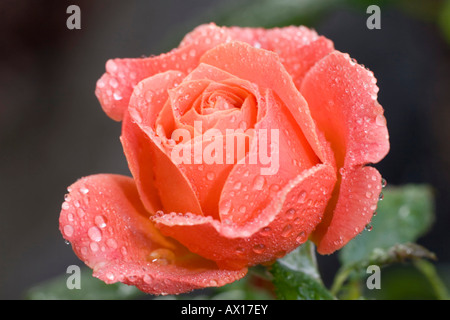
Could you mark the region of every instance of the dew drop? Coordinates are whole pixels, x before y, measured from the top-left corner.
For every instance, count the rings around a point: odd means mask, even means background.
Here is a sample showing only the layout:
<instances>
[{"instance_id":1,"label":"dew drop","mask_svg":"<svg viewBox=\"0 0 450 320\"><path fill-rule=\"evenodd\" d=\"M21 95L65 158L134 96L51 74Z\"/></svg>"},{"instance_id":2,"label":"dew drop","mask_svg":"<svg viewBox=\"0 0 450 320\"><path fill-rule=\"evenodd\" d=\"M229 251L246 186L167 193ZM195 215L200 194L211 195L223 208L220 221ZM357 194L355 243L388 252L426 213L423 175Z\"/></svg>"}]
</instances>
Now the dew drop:
<instances>
[{"instance_id":1,"label":"dew drop","mask_svg":"<svg viewBox=\"0 0 450 320\"><path fill-rule=\"evenodd\" d=\"M94 241L98 242L101 241L102 237L101 231L96 227L94 226L88 230L88 235L91 240Z\"/></svg>"},{"instance_id":2,"label":"dew drop","mask_svg":"<svg viewBox=\"0 0 450 320\"><path fill-rule=\"evenodd\" d=\"M117 88L119 83L118 82L116 78L111 78L109 82L110 86L114 88Z\"/></svg>"},{"instance_id":3,"label":"dew drop","mask_svg":"<svg viewBox=\"0 0 450 320\"><path fill-rule=\"evenodd\" d=\"M107 246L113 249L116 249L117 247L117 243L114 239L110 238L106 241Z\"/></svg>"},{"instance_id":4,"label":"dew drop","mask_svg":"<svg viewBox=\"0 0 450 320\"><path fill-rule=\"evenodd\" d=\"M372 197L373 193L369 191L367 192L366 193L366 198L370 199Z\"/></svg>"},{"instance_id":5,"label":"dew drop","mask_svg":"<svg viewBox=\"0 0 450 320\"><path fill-rule=\"evenodd\" d=\"M163 248L162 248L154 250L150 253L148 257L151 262L160 265L167 265L172 264L175 260L175 256L173 252L171 250Z\"/></svg>"},{"instance_id":6,"label":"dew drop","mask_svg":"<svg viewBox=\"0 0 450 320\"><path fill-rule=\"evenodd\" d=\"M69 203L65 202L63 202L61 208L64 210L68 210L70 207Z\"/></svg>"},{"instance_id":7,"label":"dew drop","mask_svg":"<svg viewBox=\"0 0 450 320\"><path fill-rule=\"evenodd\" d=\"M209 285L213 287L218 286L218 282L215 280L210 280Z\"/></svg>"},{"instance_id":8,"label":"dew drop","mask_svg":"<svg viewBox=\"0 0 450 320\"><path fill-rule=\"evenodd\" d=\"M300 191L297 202L300 203L304 203L306 199L306 193L307 192L303 191L301 193Z\"/></svg>"},{"instance_id":9,"label":"dew drop","mask_svg":"<svg viewBox=\"0 0 450 320\"><path fill-rule=\"evenodd\" d=\"M271 185L269 189L270 189L271 192L275 193L279 191L280 190L280 186L278 184L275 184Z\"/></svg>"},{"instance_id":10,"label":"dew drop","mask_svg":"<svg viewBox=\"0 0 450 320\"><path fill-rule=\"evenodd\" d=\"M110 272L108 272L107 274L106 272L106 277L108 280L112 281L116 278L115 277L114 273Z\"/></svg>"},{"instance_id":11,"label":"dew drop","mask_svg":"<svg viewBox=\"0 0 450 320\"><path fill-rule=\"evenodd\" d=\"M69 225L65 225L67 226L64 226L63 230L64 234L68 237L71 237L73 235L74 231L74 230L73 226Z\"/></svg>"},{"instance_id":12,"label":"dew drop","mask_svg":"<svg viewBox=\"0 0 450 320\"><path fill-rule=\"evenodd\" d=\"M208 172L210 173L207 173L206 178L211 181L214 180L215 176L216 175L212 172Z\"/></svg>"},{"instance_id":13,"label":"dew drop","mask_svg":"<svg viewBox=\"0 0 450 320\"><path fill-rule=\"evenodd\" d=\"M111 73L115 73L117 71L118 67L116 63L112 60L108 60L106 64L106 70Z\"/></svg>"},{"instance_id":14,"label":"dew drop","mask_svg":"<svg viewBox=\"0 0 450 320\"><path fill-rule=\"evenodd\" d=\"M143 281L148 284L151 284L152 282L152 277L150 275L146 274L145 274L143 278Z\"/></svg>"},{"instance_id":15,"label":"dew drop","mask_svg":"<svg viewBox=\"0 0 450 320\"><path fill-rule=\"evenodd\" d=\"M113 96L114 100L118 101L122 100L122 96L120 92L116 91L117 92L114 92Z\"/></svg>"},{"instance_id":16,"label":"dew drop","mask_svg":"<svg viewBox=\"0 0 450 320\"><path fill-rule=\"evenodd\" d=\"M99 245L95 242L91 242L90 245L89 245L92 252L97 252L99 249Z\"/></svg>"},{"instance_id":17,"label":"dew drop","mask_svg":"<svg viewBox=\"0 0 450 320\"><path fill-rule=\"evenodd\" d=\"M265 245L261 244L258 244L253 247L253 251L258 254L260 254L264 252L265 250Z\"/></svg>"},{"instance_id":18,"label":"dew drop","mask_svg":"<svg viewBox=\"0 0 450 320\"><path fill-rule=\"evenodd\" d=\"M296 239L296 243L298 244L302 244L301 243L305 242L306 238L306 235L304 231L302 231L297 235Z\"/></svg>"},{"instance_id":19,"label":"dew drop","mask_svg":"<svg viewBox=\"0 0 450 320\"><path fill-rule=\"evenodd\" d=\"M271 231L271 228L269 227L265 227L261 230L261 234L264 236L269 235Z\"/></svg>"},{"instance_id":20,"label":"dew drop","mask_svg":"<svg viewBox=\"0 0 450 320\"><path fill-rule=\"evenodd\" d=\"M257 175L259 176L256 176L253 182L253 189L256 190L261 190L264 188L265 182L265 178L263 176Z\"/></svg>"},{"instance_id":21,"label":"dew drop","mask_svg":"<svg viewBox=\"0 0 450 320\"><path fill-rule=\"evenodd\" d=\"M80 218L83 218L85 214L84 210L82 208L78 208L77 213Z\"/></svg>"},{"instance_id":22,"label":"dew drop","mask_svg":"<svg viewBox=\"0 0 450 320\"><path fill-rule=\"evenodd\" d=\"M246 206L242 206L239 208L239 212L241 213L245 213L246 211Z\"/></svg>"},{"instance_id":23,"label":"dew drop","mask_svg":"<svg viewBox=\"0 0 450 320\"><path fill-rule=\"evenodd\" d=\"M81 187L79 190L81 193L85 195L86 194L89 192L89 191L90 190L85 187Z\"/></svg>"},{"instance_id":24,"label":"dew drop","mask_svg":"<svg viewBox=\"0 0 450 320\"><path fill-rule=\"evenodd\" d=\"M234 189L237 190L241 189L242 185L242 183L241 182L237 182L234 186Z\"/></svg>"},{"instance_id":25,"label":"dew drop","mask_svg":"<svg viewBox=\"0 0 450 320\"><path fill-rule=\"evenodd\" d=\"M291 235L292 231L292 226L289 224L285 226L282 231L281 236L285 238L289 237Z\"/></svg>"},{"instance_id":26,"label":"dew drop","mask_svg":"<svg viewBox=\"0 0 450 320\"><path fill-rule=\"evenodd\" d=\"M64 196L64 200L67 202L68 202L72 199L71 198L69 194L65 194Z\"/></svg>"},{"instance_id":27,"label":"dew drop","mask_svg":"<svg viewBox=\"0 0 450 320\"><path fill-rule=\"evenodd\" d=\"M385 188L387 185L387 180L384 178L382 178L381 183L382 188Z\"/></svg>"},{"instance_id":28,"label":"dew drop","mask_svg":"<svg viewBox=\"0 0 450 320\"><path fill-rule=\"evenodd\" d=\"M381 126L385 126L386 124L386 120L384 116L380 114L376 116L375 121L376 125Z\"/></svg>"},{"instance_id":29,"label":"dew drop","mask_svg":"<svg viewBox=\"0 0 450 320\"><path fill-rule=\"evenodd\" d=\"M384 198L384 194L381 192L379 195L379 199L378 197L379 201L382 201Z\"/></svg>"},{"instance_id":30,"label":"dew drop","mask_svg":"<svg viewBox=\"0 0 450 320\"><path fill-rule=\"evenodd\" d=\"M369 232L372 231L373 227L372 225L368 224L365 226L365 230Z\"/></svg>"},{"instance_id":31,"label":"dew drop","mask_svg":"<svg viewBox=\"0 0 450 320\"><path fill-rule=\"evenodd\" d=\"M102 228L106 227L106 222L104 217L100 215L96 216L94 220L96 225L100 228Z\"/></svg>"}]
</instances>

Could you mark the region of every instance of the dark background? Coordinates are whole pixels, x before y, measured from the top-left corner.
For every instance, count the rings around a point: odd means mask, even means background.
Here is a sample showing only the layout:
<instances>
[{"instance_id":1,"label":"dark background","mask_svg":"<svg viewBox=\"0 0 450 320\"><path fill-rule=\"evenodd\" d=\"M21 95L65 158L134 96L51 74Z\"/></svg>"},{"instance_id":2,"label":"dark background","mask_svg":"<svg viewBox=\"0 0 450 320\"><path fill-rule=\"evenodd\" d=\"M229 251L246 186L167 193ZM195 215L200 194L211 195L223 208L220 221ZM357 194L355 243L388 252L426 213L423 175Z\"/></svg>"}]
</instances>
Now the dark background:
<instances>
[{"instance_id":1,"label":"dark background","mask_svg":"<svg viewBox=\"0 0 450 320\"><path fill-rule=\"evenodd\" d=\"M66 187L82 176L98 173L129 173L119 140L120 124L109 119L103 112L94 94L95 83L103 73L106 59L118 57L135 57L165 52L177 45L183 35L202 23L214 21L218 24L259 25L268 27L293 23L303 23L334 41L337 49L348 53L374 72L380 88L379 101L384 107L391 139L391 152L377 167L391 185L410 183L429 183L435 188L437 221L431 231L418 242L437 254L440 263L450 263L450 251L447 247L450 239L450 199L447 195L450 179L450 62L449 45L435 22L433 5L440 1L426 1L431 12L395 5L381 5L381 30L367 30L365 7L354 5L349 1L338 1L338 5L316 8L311 0L305 0L305 11L298 14L297 21L275 17L283 13L289 1L273 1L272 6L280 5L279 11L273 10L273 20L259 10L258 1L167 0L163 1L51 1L1 0L0 9L0 299L21 299L29 287L63 273L70 264L82 264L64 242L58 230L58 218ZM67 30L66 25L66 7L75 3L81 7L81 30ZM337 264L334 256L320 258L325 281L329 282Z\"/></svg>"}]
</instances>

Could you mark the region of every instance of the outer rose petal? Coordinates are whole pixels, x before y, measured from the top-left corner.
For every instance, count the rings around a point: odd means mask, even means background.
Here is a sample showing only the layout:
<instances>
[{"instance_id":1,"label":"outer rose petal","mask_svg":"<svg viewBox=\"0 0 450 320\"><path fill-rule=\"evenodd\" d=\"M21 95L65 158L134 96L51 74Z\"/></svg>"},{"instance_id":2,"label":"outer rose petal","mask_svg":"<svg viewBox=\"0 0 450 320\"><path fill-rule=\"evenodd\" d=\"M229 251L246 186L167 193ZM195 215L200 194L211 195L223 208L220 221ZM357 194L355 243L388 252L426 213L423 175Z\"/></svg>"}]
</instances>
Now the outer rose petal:
<instances>
[{"instance_id":1,"label":"outer rose petal","mask_svg":"<svg viewBox=\"0 0 450 320\"><path fill-rule=\"evenodd\" d=\"M156 119L168 95L167 91L180 81L183 76L180 72L169 71L165 73L159 74L141 81L134 91L130 101L129 112L124 120L121 139L131 172L136 180L137 186L145 206L150 212L154 213L156 207L150 204L148 199L153 199L159 196L161 205L158 209L179 211L184 210L202 214L200 205L190 184L163 149L161 138L156 136L154 129ZM157 202L153 200L153 204Z\"/></svg>"},{"instance_id":2,"label":"outer rose petal","mask_svg":"<svg viewBox=\"0 0 450 320\"><path fill-rule=\"evenodd\" d=\"M258 218L241 226L223 221L222 223L209 217L188 214L184 215L172 214L166 214L155 218L156 226L166 235L176 239L188 247L190 251L217 262L220 267L238 269L243 267L270 261L281 257L307 240L310 233L320 221L327 203L330 198L332 189L336 180L333 167L329 165L319 164L291 180L284 189L281 189L268 206L260 212Z\"/></svg>"},{"instance_id":3,"label":"outer rose petal","mask_svg":"<svg viewBox=\"0 0 450 320\"><path fill-rule=\"evenodd\" d=\"M163 237L148 218L148 214L141 203L133 179L124 176L103 174L91 176L81 179L70 187L70 192L63 205L60 217L60 229L65 239L71 242L73 249L79 258L95 271L93 275L108 283L121 282L136 286L144 292L155 294L176 294L199 288L223 285L243 277L247 273L245 269L234 271L218 269L214 263L191 253L174 241Z\"/></svg>"},{"instance_id":4,"label":"outer rose petal","mask_svg":"<svg viewBox=\"0 0 450 320\"><path fill-rule=\"evenodd\" d=\"M229 40L245 42L255 47L272 51L278 54L282 63L288 72L292 77L295 84L299 88L304 77L308 70L319 60L334 50L332 41L324 37L320 36L313 30L303 26L291 26L280 28L274 28L270 29L258 28L224 27L218 27L213 24L199 26L186 36L180 45L180 47L191 44L195 40L211 38L227 35Z\"/></svg>"},{"instance_id":5,"label":"outer rose petal","mask_svg":"<svg viewBox=\"0 0 450 320\"><path fill-rule=\"evenodd\" d=\"M119 121L123 119L126 110L135 85L144 79L169 70L176 70L184 72L189 72L198 65L199 59L203 53L217 45L226 41L230 37L218 31L216 26L212 31L214 36L199 37L189 43L189 44L173 50L166 54L162 54L156 57L125 59L112 59L107 61L106 66L106 73L98 80L95 93L100 102L105 113L114 120Z\"/></svg>"},{"instance_id":6,"label":"outer rose petal","mask_svg":"<svg viewBox=\"0 0 450 320\"><path fill-rule=\"evenodd\" d=\"M179 47L167 53L155 57L126 59L110 59L106 64L106 73L97 81L96 94L106 114L116 121L121 121L128 104L134 86L143 79L168 70L176 70L188 72L194 68L203 53L219 44L231 41L243 41L253 46L277 52L281 58L282 62L292 76L296 85L300 85L303 76L313 64L328 53L332 51L333 47L330 40L323 38L319 38L315 31L302 26L298 27L293 26L284 28L265 29L259 28L219 27L212 23L199 26L185 36Z\"/></svg>"},{"instance_id":7,"label":"outer rose petal","mask_svg":"<svg viewBox=\"0 0 450 320\"><path fill-rule=\"evenodd\" d=\"M377 92L376 81L373 74L354 62L345 54L336 51L317 63L307 74L300 90L308 103L311 113L319 128L325 135L335 153L337 167L340 173L334 196L328 207L323 221L314 233L313 238L317 244L319 253L331 253L340 248L361 231L372 215L366 214L375 210L381 183L381 178L375 169L361 168L365 164L378 162L386 155L389 149L388 133L382 107L376 102Z\"/></svg>"}]
</instances>

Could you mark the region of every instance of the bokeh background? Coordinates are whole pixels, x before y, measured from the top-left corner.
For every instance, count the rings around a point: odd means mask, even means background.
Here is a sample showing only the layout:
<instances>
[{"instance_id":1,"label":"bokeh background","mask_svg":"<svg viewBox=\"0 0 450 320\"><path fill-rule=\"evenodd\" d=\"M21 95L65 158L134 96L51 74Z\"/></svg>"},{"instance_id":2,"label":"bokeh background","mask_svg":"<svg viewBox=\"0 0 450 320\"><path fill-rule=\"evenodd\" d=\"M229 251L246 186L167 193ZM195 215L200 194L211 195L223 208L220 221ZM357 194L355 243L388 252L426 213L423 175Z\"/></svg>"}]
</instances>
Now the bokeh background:
<instances>
[{"instance_id":1,"label":"bokeh background","mask_svg":"<svg viewBox=\"0 0 450 320\"><path fill-rule=\"evenodd\" d=\"M436 222L430 232L418 242L437 254L440 266L450 265L450 198L448 194L450 181L450 1L427 0L356 1L348 0L205 0L125 1L1 0L0 6L0 299L22 299L28 288L65 272L69 264L82 264L64 242L58 230L58 217L66 188L80 177L97 173L129 173L119 140L120 124L109 119L103 112L94 94L95 82L103 73L106 59L118 57L136 57L166 52L176 46L185 34L201 23L214 22L220 25L260 26L269 27L293 24L304 24L333 40L337 49L348 53L375 73L380 88L379 101L384 107L391 139L391 152L377 167L392 186L410 183L426 183L433 186L436 198ZM81 30L67 30L66 25L66 7L76 3L81 9ZM368 30L366 7L375 3L381 7L381 30ZM337 267L336 257L319 257L320 268L327 284Z\"/></svg>"}]
</instances>

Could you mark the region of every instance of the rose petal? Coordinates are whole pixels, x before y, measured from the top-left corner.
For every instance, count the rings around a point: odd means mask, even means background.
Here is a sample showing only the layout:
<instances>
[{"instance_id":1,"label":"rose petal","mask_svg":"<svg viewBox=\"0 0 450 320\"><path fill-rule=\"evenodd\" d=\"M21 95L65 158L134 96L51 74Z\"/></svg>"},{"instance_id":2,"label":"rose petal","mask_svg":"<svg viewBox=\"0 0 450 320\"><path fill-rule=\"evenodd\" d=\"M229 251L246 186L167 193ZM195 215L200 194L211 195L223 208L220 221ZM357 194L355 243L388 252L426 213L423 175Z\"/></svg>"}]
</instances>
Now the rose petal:
<instances>
[{"instance_id":1,"label":"rose petal","mask_svg":"<svg viewBox=\"0 0 450 320\"><path fill-rule=\"evenodd\" d=\"M259 210L269 203L279 190L285 187L293 177L298 175L314 166L320 162L305 137L299 125L280 100L273 96L270 90L266 90L264 102L267 106L259 105L266 110L266 115L256 124L253 142L249 153L241 163L233 168L225 185L220 200L220 213L222 221L227 219L240 225L249 220L257 218Z\"/></svg>"},{"instance_id":2,"label":"rose petal","mask_svg":"<svg viewBox=\"0 0 450 320\"><path fill-rule=\"evenodd\" d=\"M93 275L107 283L121 282L134 285L145 292L155 294L174 294L211 286L220 286L238 279L245 275L246 269L235 271L219 270L215 264L189 252L174 241L163 237L148 218L148 214L141 203L133 179L124 176L103 174L91 176L81 179L68 188L72 191L66 196L60 216L60 229L65 239L71 242L74 252L94 271Z\"/></svg>"},{"instance_id":3,"label":"rose petal","mask_svg":"<svg viewBox=\"0 0 450 320\"><path fill-rule=\"evenodd\" d=\"M231 42L225 44L219 45L205 53L201 59L201 62L209 64L232 74L240 78L247 80L256 84L262 88L269 88L273 90L287 107L297 122L301 127L306 138L322 162L326 160L326 153L318 137L315 124L310 113L306 102L295 86L290 75L289 75L280 61L278 55L269 51L255 48L241 42Z\"/></svg>"},{"instance_id":4,"label":"rose petal","mask_svg":"<svg viewBox=\"0 0 450 320\"><path fill-rule=\"evenodd\" d=\"M193 39L189 44L181 46L167 53L153 57L143 58L111 59L106 62L106 73L98 80L95 93L103 109L108 116L117 121L121 121L127 108L134 86L142 80L157 74L170 70L176 70L184 72L189 72L198 65L199 59L203 53L217 45L226 41L227 36L217 32L217 26L211 31L215 36L200 37Z\"/></svg>"},{"instance_id":5,"label":"rose petal","mask_svg":"<svg viewBox=\"0 0 450 320\"><path fill-rule=\"evenodd\" d=\"M182 216L175 214L166 214L155 218L156 225L163 234L175 238L189 248L189 250L217 262L220 267L237 269L250 265L271 261L284 255L306 241L310 233L321 219L322 214L329 199L335 182L334 167L327 165L319 164L296 177L281 190L267 207L261 211L257 219L240 226L225 220L221 222L210 217L205 217L189 214Z\"/></svg>"},{"instance_id":6,"label":"rose petal","mask_svg":"<svg viewBox=\"0 0 450 320\"><path fill-rule=\"evenodd\" d=\"M136 180L137 186L143 201L150 212L155 213L155 208L150 207L148 199L155 198L158 194L162 207L166 210L171 210L183 212L194 212L198 214L202 214L201 208L190 184L172 161L162 145L161 137L157 136L154 128L158 114L168 97L168 90L173 87L183 77L182 73L170 71L142 80L135 89L130 101L129 114L124 120L121 139L131 172ZM151 92L151 99L147 98Z\"/></svg>"},{"instance_id":7,"label":"rose petal","mask_svg":"<svg viewBox=\"0 0 450 320\"><path fill-rule=\"evenodd\" d=\"M364 211L375 206L378 198L376 194L366 198L367 192L376 193L375 189L370 190L369 185L381 184L378 173L372 172L367 175L371 178L365 178L364 172L368 169L361 170L360 167L368 163L375 163L381 160L387 153L389 149L388 133L382 107L376 101L378 88L373 74L354 62L346 55L336 51L317 63L307 74L300 90L308 102L313 117L334 151L339 175L338 182L334 193L337 198L330 202L324 220L313 235L318 247L318 251L322 253L330 253L340 248L359 232L368 221L367 215L361 215ZM347 223L354 228L340 228ZM360 205L354 201L348 201L349 198L357 199ZM347 211L350 206L351 210Z\"/></svg>"}]
</instances>

